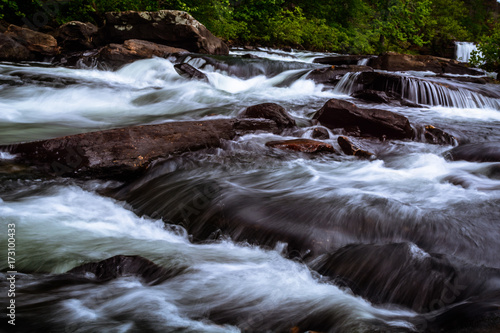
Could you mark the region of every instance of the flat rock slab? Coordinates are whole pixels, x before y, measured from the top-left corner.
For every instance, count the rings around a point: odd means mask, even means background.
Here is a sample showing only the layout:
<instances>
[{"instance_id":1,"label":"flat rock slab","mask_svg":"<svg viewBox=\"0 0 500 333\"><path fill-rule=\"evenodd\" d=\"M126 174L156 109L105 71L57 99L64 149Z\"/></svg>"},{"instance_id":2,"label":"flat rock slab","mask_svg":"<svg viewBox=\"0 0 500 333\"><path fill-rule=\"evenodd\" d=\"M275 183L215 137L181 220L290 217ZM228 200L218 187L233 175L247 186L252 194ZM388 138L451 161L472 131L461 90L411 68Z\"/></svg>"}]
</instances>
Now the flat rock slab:
<instances>
[{"instance_id":1,"label":"flat rock slab","mask_svg":"<svg viewBox=\"0 0 500 333\"><path fill-rule=\"evenodd\" d=\"M58 176L84 177L114 179L125 179L141 173L156 159L175 154L207 148L220 146L221 140L230 140L239 135L258 130L272 132L277 132L277 125L271 120L241 119L216 119L218 120L173 122L163 124L138 126L73 135L59 138L0 147L0 151L4 151L18 155L17 162L34 166L43 172Z\"/></svg>"},{"instance_id":2,"label":"flat rock slab","mask_svg":"<svg viewBox=\"0 0 500 333\"><path fill-rule=\"evenodd\" d=\"M331 144L330 144L319 141L307 139L294 139L292 140L287 140L271 141L266 143L266 146L280 149L285 150L289 150L308 153L317 153L324 152L337 153Z\"/></svg>"}]
</instances>

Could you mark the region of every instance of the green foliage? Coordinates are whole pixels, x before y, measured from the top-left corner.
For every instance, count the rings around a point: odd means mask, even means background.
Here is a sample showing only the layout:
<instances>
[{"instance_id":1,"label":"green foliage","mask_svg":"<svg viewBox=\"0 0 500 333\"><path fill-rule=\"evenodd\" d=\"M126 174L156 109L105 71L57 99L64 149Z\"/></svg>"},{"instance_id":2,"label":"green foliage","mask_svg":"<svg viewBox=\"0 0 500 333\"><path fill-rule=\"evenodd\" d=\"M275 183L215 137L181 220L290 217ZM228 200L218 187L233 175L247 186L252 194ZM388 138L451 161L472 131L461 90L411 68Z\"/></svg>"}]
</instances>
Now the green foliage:
<instances>
[{"instance_id":1,"label":"green foliage","mask_svg":"<svg viewBox=\"0 0 500 333\"><path fill-rule=\"evenodd\" d=\"M368 54L387 51L414 52L424 47L439 52L456 40L477 40L483 35L493 38L487 22L492 15L491 7L497 3L493 0L228 0L27 0L0 0L0 17L14 24L27 24L37 16L45 19L32 24L37 27L45 23L60 24L73 20L87 21L99 24L105 12L130 10L147 11L154 11L162 9L174 9L186 11L192 15L216 35L226 40L242 43L255 43L268 46L288 46L347 53L359 53ZM485 38L483 47L487 49L491 43ZM47 10L51 6L57 10Z\"/></svg>"},{"instance_id":2,"label":"green foliage","mask_svg":"<svg viewBox=\"0 0 500 333\"><path fill-rule=\"evenodd\" d=\"M407 50L411 45L422 46L429 42L424 33L431 19L431 0L404 0L400 1L392 0L390 1L382 0L375 3L375 9L378 13L374 20L374 32L379 35L379 43L378 47L380 51L384 51L388 50L401 52Z\"/></svg>"},{"instance_id":3,"label":"green foliage","mask_svg":"<svg viewBox=\"0 0 500 333\"><path fill-rule=\"evenodd\" d=\"M497 79L500 79L500 21L493 25L490 35L484 37L478 45L478 51L473 51L470 60L471 65L485 69L485 70L498 73Z\"/></svg>"},{"instance_id":4,"label":"green foliage","mask_svg":"<svg viewBox=\"0 0 500 333\"><path fill-rule=\"evenodd\" d=\"M23 16L23 13L20 11L16 1L10 0L0 0L0 19L4 19L6 11L7 12L11 12L11 15L19 16Z\"/></svg>"}]
</instances>

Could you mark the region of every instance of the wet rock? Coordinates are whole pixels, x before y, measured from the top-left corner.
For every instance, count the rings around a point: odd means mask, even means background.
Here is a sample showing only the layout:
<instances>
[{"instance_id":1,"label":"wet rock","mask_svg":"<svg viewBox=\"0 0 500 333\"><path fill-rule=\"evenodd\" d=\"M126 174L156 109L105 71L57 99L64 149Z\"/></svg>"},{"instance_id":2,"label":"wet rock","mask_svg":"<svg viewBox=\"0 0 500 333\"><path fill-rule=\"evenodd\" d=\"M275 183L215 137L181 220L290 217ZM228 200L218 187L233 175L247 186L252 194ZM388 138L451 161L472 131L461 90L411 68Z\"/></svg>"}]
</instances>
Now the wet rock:
<instances>
[{"instance_id":1,"label":"wet rock","mask_svg":"<svg viewBox=\"0 0 500 333\"><path fill-rule=\"evenodd\" d=\"M19 43L12 38L0 32L0 60L9 61L24 61L30 60L34 57L29 50L24 46Z\"/></svg>"},{"instance_id":2,"label":"wet rock","mask_svg":"<svg viewBox=\"0 0 500 333\"><path fill-rule=\"evenodd\" d=\"M390 103L390 99L386 92L382 91L379 91L367 89L365 90L361 90L354 93L350 96L360 99L371 102L380 103L384 103L388 104Z\"/></svg>"},{"instance_id":3,"label":"wet rock","mask_svg":"<svg viewBox=\"0 0 500 333\"><path fill-rule=\"evenodd\" d=\"M245 54L241 56L242 58L249 59L260 59L262 58L252 54Z\"/></svg>"},{"instance_id":4,"label":"wet rock","mask_svg":"<svg viewBox=\"0 0 500 333\"><path fill-rule=\"evenodd\" d=\"M356 145L348 138L344 136L339 136L337 141L340 146L342 150L346 155L350 155L365 158L369 158L374 155L373 154L367 151L360 148Z\"/></svg>"},{"instance_id":5,"label":"wet rock","mask_svg":"<svg viewBox=\"0 0 500 333\"><path fill-rule=\"evenodd\" d=\"M118 67L137 60L152 58L153 56L162 57L167 57L172 54L176 54L188 52L187 50L166 46L142 40L137 40L134 39L125 41L123 44L110 44L101 49L97 57L97 60L113 67Z\"/></svg>"},{"instance_id":6,"label":"wet rock","mask_svg":"<svg viewBox=\"0 0 500 333\"><path fill-rule=\"evenodd\" d=\"M456 269L444 259L427 254L416 246L408 243L395 243L380 245L366 245L362 244L348 245L325 257L312 267L322 275L334 278L338 283L347 285L355 294L360 295L375 303L384 303L389 302L406 306L418 312L427 312L431 310L432 301L441 299L442 292L446 289L447 284L452 286L464 284L457 280ZM385 258L381 262L380 258ZM458 300L455 296L454 301Z\"/></svg>"},{"instance_id":7,"label":"wet rock","mask_svg":"<svg viewBox=\"0 0 500 333\"><path fill-rule=\"evenodd\" d=\"M314 69L308 74L306 78L314 81L319 84L335 84L346 74L352 72L369 72L374 70L370 67L366 66L350 65L343 65L339 66L333 66L324 68Z\"/></svg>"},{"instance_id":8,"label":"wet rock","mask_svg":"<svg viewBox=\"0 0 500 333\"><path fill-rule=\"evenodd\" d=\"M33 54L38 57L51 56L51 57L57 55L59 52L59 48L57 44L57 40L53 37L47 34L42 33L31 30L27 28L22 28L14 25L10 25L4 35L13 39L20 44L27 48Z\"/></svg>"},{"instance_id":9,"label":"wet rock","mask_svg":"<svg viewBox=\"0 0 500 333\"><path fill-rule=\"evenodd\" d=\"M356 78L356 83L362 85L362 90L381 91L392 96L401 97L402 84L401 77L397 75L387 73L375 72L364 72L359 74Z\"/></svg>"},{"instance_id":10,"label":"wet rock","mask_svg":"<svg viewBox=\"0 0 500 333\"><path fill-rule=\"evenodd\" d=\"M260 118L269 119L275 121L279 128L286 128L295 127L296 123L294 119L289 115L283 107L277 104L273 103L264 103L248 107L244 112L238 116L241 118Z\"/></svg>"},{"instance_id":11,"label":"wet rock","mask_svg":"<svg viewBox=\"0 0 500 333\"><path fill-rule=\"evenodd\" d=\"M483 143L476 143L461 145L450 150L445 155L448 159L455 160L462 160L474 162L500 162L500 142L485 142Z\"/></svg>"},{"instance_id":12,"label":"wet rock","mask_svg":"<svg viewBox=\"0 0 500 333\"><path fill-rule=\"evenodd\" d=\"M222 140L230 140L239 135L265 129L276 130L277 126L268 120L262 121L255 119L249 120L243 119L219 119L215 120L174 122L155 125L135 126L124 128L80 134L40 141L4 146L0 146L0 151L9 152L17 155L16 163L32 166L42 172L52 175L61 176L84 177L112 179L129 179L141 174L157 159L176 154L213 147L219 147Z\"/></svg>"},{"instance_id":13,"label":"wet rock","mask_svg":"<svg viewBox=\"0 0 500 333\"><path fill-rule=\"evenodd\" d=\"M391 71L431 71L439 74L443 73L456 74L480 75L481 74L478 70L472 69L455 60L436 57L428 55L413 55L399 54L391 52L382 55L372 60L370 64L373 68Z\"/></svg>"},{"instance_id":14,"label":"wet rock","mask_svg":"<svg viewBox=\"0 0 500 333\"><path fill-rule=\"evenodd\" d=\"M275 121L268 119L254 119L248 118L250 119L238 119L234 120L233 127L237 135L241 136L251 132L266 132L271 133L278 134L282 131L278 127Z\"/></svg>"},{"instance_id":15,"label":"wet rock","mask_svg":"<svg viewBox=\"0 0 500 333\"><path fill-rule=\"evenodd\" d=\"M59 45L66 51L79 51L83 50L92 49L96 47L93 39L97 36L98 28L94 25L90 23L85 23L77 21L71 21L60 26L55 32L54 36L57 40Z\"/></svg>"},{"instance_id":16,"label":"wet rock","mask_svg":"<svg viewBox=\"0 0 500 333\"><path fill-rule=\"evenodd\" d=\"M414 132L407 118L403 116L386 110L370 109L360 109L350 102L334 99L330 99L319 111L318 110L312 118L317 120L323 125L329 128L344 128L359 127L362 135L367 135L380 138L397 139L413 138Z\"/></svg>"},{"instance_id":17,"label":"wet rock","mask_svg":"<svg viewBox=\"0 0 500 333\"><path fill-rule=\"evenodd\" d=\"M431 125L426 125L424 135L427 142L432 144L455 145L459 142L458 141L453 135L447 133L442 130L435 127Z\"/></svg>"},{"instance_id":18,"label":"wet rock","mask_svg":"<svg viewBox=\"0 0 500 333\"><path fill-rule=\"evenodd\" d=\"M335 56L316 58L312 61L315 63L333 65L337 66L340 65L356 65L358 64L360 60L372 58L368 56L358 55L343 55L341 56Z\"/></svg>"},{"instance_id":19,"label":"wet rock","mask_svg":"<svg viewBox=\"0 0 500 333\"><path fill-rule=\"evenodd\" d=\"M403 98L402 98L399 100L401 105L404 106L415 108L429 108L426 106L424 106L413 102Z\"/></svg>"},{"instance_id":20,"label":"wet rock","mask_svg":"<svg viewBox=\"0 0 500 333\"><path fill-rule=\"evenodd\" d=\"M329 133L327 129L323 127L315 127L312 132L312 138L314 139L325 140L330 138Z\"/></svg>"},{"instance_id":21,"label":"wet rock","mask_svg":"<svg viewBox=\"0 0 500 333\"><path fill-rule=\"evenodd\" d=\"M130 39L140 39L184 49L198 53L228 55L229 49L226 44L216 37L203 25L185 12L173 10L161 10L156 12L138 12L134 11L120 12L112 12L106 13L106 23L101 32L105 39L114 43L120 43Z\"/></svg>"},{"instance_id":22,"label":"wet rock","mask_svg":"<svg viewBox=\"0 0 500 333\"><path fill-rule=\"evenodd\" d=\"M203 73L197 69L190 65L186 63L181 63L183 64L178 64L174 65L174 68L178 74L186 78L190 79L194 79L202 81L209 82L208 77Z\"/></svg>"},{"instance_id":23,"label":"wet rock","mask_svg":"<svg viewBox=\"0 0 500 333\"><path fill-rule=\"evenodd\" d=\"M271 141L266 143L266 146L286 150L291 150L300 152L311 153L328 152L332 153L336 153L336 152L332 145L319 141L307 139L295 139L293 140Z\"/></svg>"},{"instance_id":24,"label":"wet rock","mask_svg":"<svg viewBox=\"0 0 500 333\"><path fill-rule=\"evenodd\" d=\"M141 256L132 256L119 255L94 263L88 263L74 268L67 272L71 274L89 277L89 273L93 275L93 279L99 282L104 282L121 277L128 276L136 276L142 278L144 282L153 285L159 284L164 281L179 274L184 270L180 269L166 269Z\"/></svg>"}]
</instances>

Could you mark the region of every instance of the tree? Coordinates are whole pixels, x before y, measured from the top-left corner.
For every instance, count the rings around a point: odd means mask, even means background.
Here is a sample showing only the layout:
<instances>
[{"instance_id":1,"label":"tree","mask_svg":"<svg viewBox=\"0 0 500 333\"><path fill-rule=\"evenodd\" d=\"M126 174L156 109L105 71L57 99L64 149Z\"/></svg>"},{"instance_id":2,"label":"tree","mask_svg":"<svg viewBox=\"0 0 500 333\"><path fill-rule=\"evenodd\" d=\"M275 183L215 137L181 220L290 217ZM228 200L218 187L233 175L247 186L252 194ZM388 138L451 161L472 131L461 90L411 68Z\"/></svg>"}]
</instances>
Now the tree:
<instances>
[{"instance_id":1,"label":"tree","mask_svg":"<svg viewBox=\"0 0 500 333\"><path fill-rule=\"evenodd\" d=\"M497 79L500 79L500 22L496 22L496 24L493 24L493 28L489 36L484 36L478 46L478 51L473 51L470 60L470 64L474 66L479 67L488 71L497 73Z\"/></svg>"}]
</instances>

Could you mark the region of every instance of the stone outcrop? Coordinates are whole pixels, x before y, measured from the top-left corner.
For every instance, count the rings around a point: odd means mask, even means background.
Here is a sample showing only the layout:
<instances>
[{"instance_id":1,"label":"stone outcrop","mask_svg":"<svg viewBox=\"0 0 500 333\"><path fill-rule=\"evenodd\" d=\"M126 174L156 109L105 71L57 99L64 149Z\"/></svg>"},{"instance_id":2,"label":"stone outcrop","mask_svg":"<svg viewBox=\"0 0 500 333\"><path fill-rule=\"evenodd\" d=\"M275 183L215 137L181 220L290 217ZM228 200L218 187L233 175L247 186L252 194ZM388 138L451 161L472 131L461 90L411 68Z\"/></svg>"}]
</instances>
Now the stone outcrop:
<instances>
[{"instance_id":1,"label":"stone outcrop","mask_svg":"<svg viewBox=\"0 0 500 333\"><path fill-rule=\"evenodd\" d=\"M444 73L453 74L458 74L481 75L482 73L477 70L470 68L455 60L425 55L412 55L400 54L389 52L371 60L370 62L370 66L377 69L392 71L431 71L440 74Z\"/></svg>"},{"instance_id":2,"label":"stone outcrop","mask_svg":"<svg viewBox=\"0 0 500 333\"><path fill-rule=\"evenodd\" d=\"M25 61L29 60L33 58L33 56L30 51L26 47L22 45L12 38L0 32L0 60L15 61Z\"/></svg>"},{"instance_id":3,"label":"stone outcrop","mask_svg":"<svg viewBox=\"0 0 500 333\"><path fill-rule=\"evenodd\" d=\"M336 153L336 152L332 145L321 141L312 140L308 139L294 139L292 140L287 140L271 141L266 143L266 146L279 149L285 150L289 150L308 153L316 153L325 152Z\"/></svg>"},{"instance_id":4,"label":"stone outcrop","mask_svg":"<svg viewBox=\"0 0 500 333\"><path fill-rule=\"evenodd\" d=\"M94 25L90 23L85 23L77 21L73 21L66 23L59 27L54 34L54 37L58 40L58 45L62 47L66 51L79 51L83 50L92 49L96 47L95 38L98 32L98 28Z\"/></svg>"},{"instance_id":5,"label":"stone outcrop","mask_svg":"<svg viewBox=\"0 0 500 333\"><path fill-rule=\"evenodd\" d=\"M261 118L273 120L280 128L288 128L296 126L295 120L289 115L283 107L277 104L273 103L264 103L249 107L238 116L241 118Z\"/></svg>"},{"instance_id":6,"label":"stone outcrop","mask_svg":"<svg viewBox=\"0 0 500 333\"><path fill-rule=\"evenodd\" d=\"M34 31L27 28L22 28L14 25L10 25L2 38L7 44L2 44L1 48L5 56L14 55L13 57L9 58L6 57L2 59L16 61L24 58L31 59L35 58L38 59L42 59L45 57L52 57L58 54L60 50L56 39L50 35ZM30 55L28 57L25 50L19 47L18 43L29 51ZM19 55L15 55L16 51L21 53ZM13 39L17 43L11 43ZM6 37L10 38L11 40L4 38Z\"/></svg>"},{"instance_id":7,"label":"stone outcrop","mask_svg":"<svg viewBox=\"0 0 500 333\"><path fill-rule=\"evenodd\" d=\"M216 37L203 25L185 12L172 10L161 10L157 12L138 12L134 11L118 12L112 12L106 13L106 24L102 29L101 33L107 41L115 43L121 43L130 39L140 39L179 48L198 53L227 55L229 50L226 44Z\"/></svg>"},{"instance_id":8,"label":"stone outcrop","mask_svg":"<svg viewBox=\"0 0 500 333\"><path fill-rule=\"evenodd\" d=\"M362 136L372 136L380 138L395 139L410 139L414 137L414 132L407 118L403 116L386 110L370 109L362 109L357 107L352 103L343 100L331 99L318 111L312 118L317 120L323 125L330 128L342 128L346 129L358 127Z\"/></svg>"},{"instance_id":9,"label":"stone outcrop","mask_svg":"<svg viewBox=\"0 0 500 333\"><path fill-rule=\"evenodd\" d=\"M278 133L278 128L274 122L269 120L245 119L216 119L218 120L172 122L156 125L135 126L124 128L93 132L40 141L24 143L7 146L0 146L0 151L6 151L17 156L16 162L31 166L42 172L59 176L85 177L115 179L126 179L142 173L156 160L171 155L212 147L219 147L222 140L230 140L237 136L258 130L263 131Z\"/></svg>"}]
</instances>

